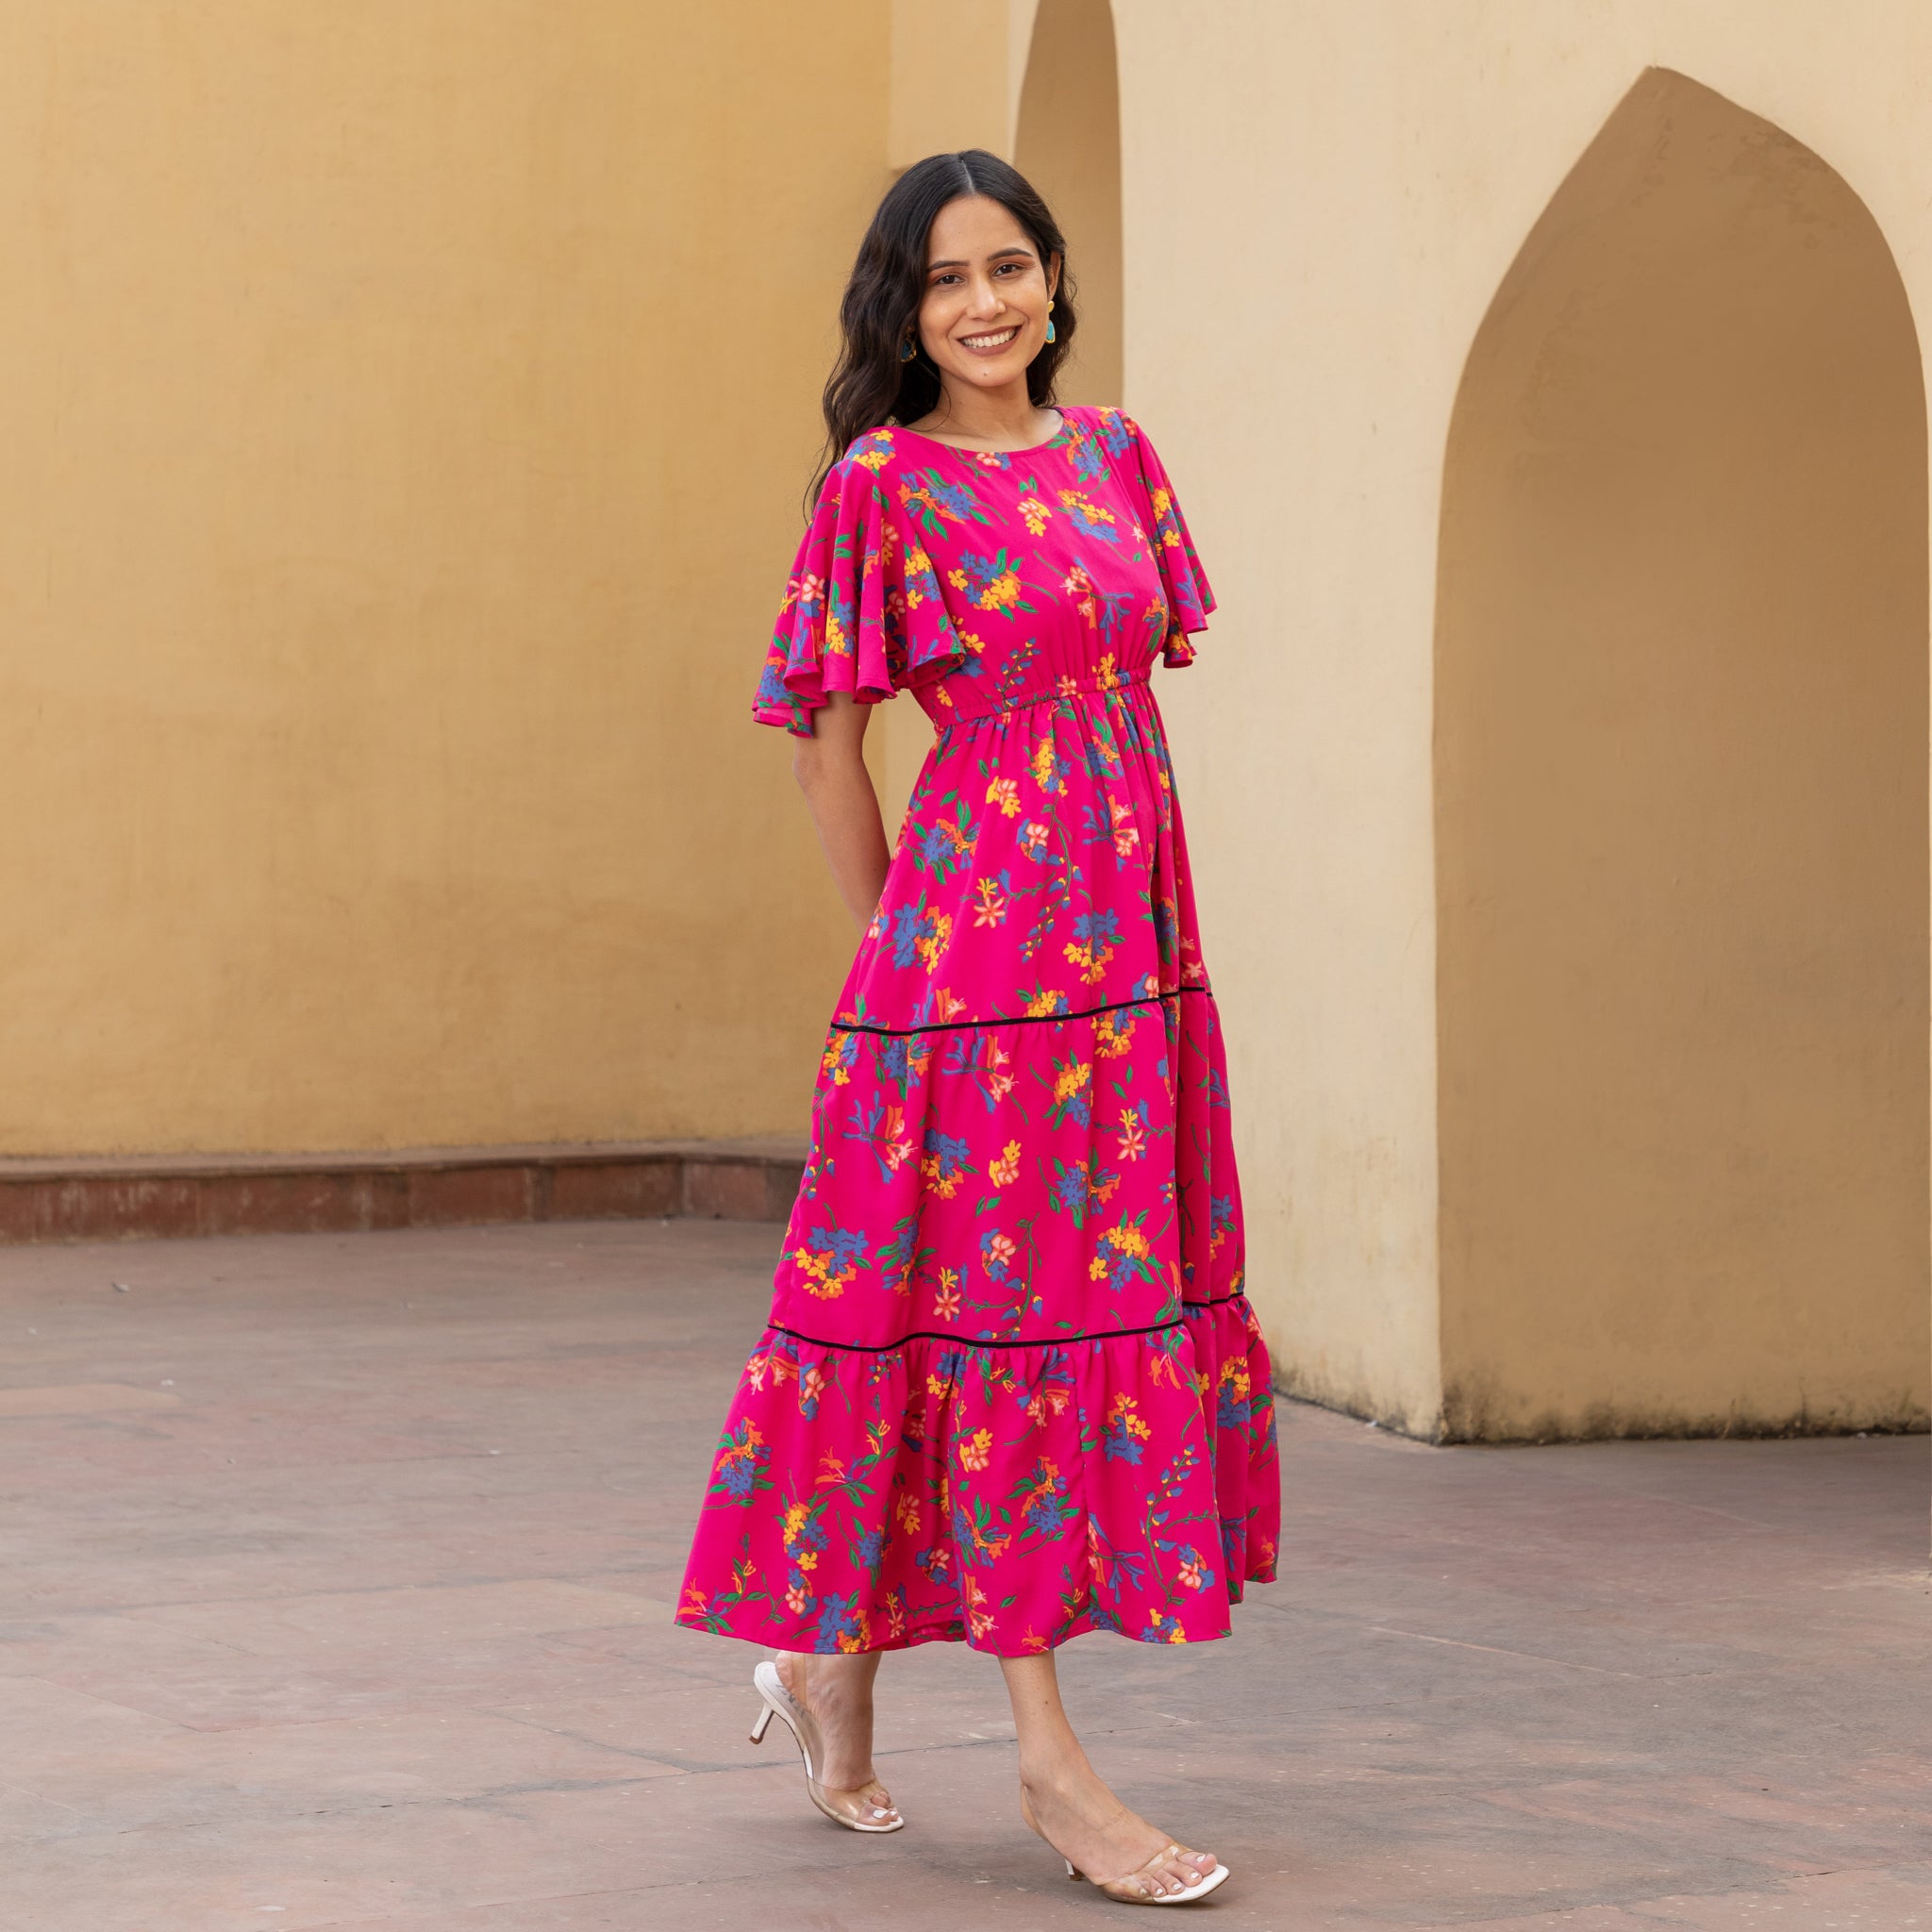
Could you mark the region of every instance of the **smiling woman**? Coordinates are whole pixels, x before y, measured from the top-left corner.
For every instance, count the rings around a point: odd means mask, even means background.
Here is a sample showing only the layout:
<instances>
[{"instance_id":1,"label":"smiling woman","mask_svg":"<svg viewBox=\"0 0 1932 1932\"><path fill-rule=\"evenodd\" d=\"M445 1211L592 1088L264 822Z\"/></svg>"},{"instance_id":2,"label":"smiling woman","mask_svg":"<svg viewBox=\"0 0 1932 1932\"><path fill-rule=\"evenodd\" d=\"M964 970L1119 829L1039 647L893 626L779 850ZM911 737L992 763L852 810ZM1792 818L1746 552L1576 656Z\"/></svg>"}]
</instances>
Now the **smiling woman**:
<instances>
[{"instance_id":1,"label":"smiling woman","mask_svg":"<svg viewBox=\"0 0 1932 1932\"><path fill-rule=\"evenodd\" d=\"M1223 1041L1203 958L1153 664L1186 665L1214 603L1169 481L1146 436L1117 409L1055 406L1054 375L1074 328L1065 243L1041 199L1007 164L977 150L922 161L894 186L866 236L843 306L844 349L824 398L832 443L753 710L785 729L839 889L864 932L824 1050L806 1177L791 1219L771 1311L727 1418L677 1614L688 1625L781 1646L756 1676L763 1706L799 1737L814 1804L855 1830L902 1827L871 1762L872 1683L884 1650L956 1640L1001 1657L1021 1742L1022 1814L1077 1871L1129 1903L1188 1903L1219 1887L1226 1870L1126 1810L1088 1761L1058 1699L1054 1648L1090 1630L1168 1643L1224 1637L1245 1583L1273 1577L1278 1512L1269 1361L1247 1300ZM872 706L909 690L938 728L891 857L860 749Z\"/></svg>"}]
</instances>

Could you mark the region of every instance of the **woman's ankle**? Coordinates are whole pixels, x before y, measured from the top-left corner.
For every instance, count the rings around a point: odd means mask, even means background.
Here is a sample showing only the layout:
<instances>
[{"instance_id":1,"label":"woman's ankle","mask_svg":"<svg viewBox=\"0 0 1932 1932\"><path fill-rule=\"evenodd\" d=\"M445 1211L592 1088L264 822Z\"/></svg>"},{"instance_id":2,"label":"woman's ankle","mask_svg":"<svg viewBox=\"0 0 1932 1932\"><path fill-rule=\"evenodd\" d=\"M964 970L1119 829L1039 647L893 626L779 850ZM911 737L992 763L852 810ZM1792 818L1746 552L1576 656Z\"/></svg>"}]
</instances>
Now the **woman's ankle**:
<instances>
[{"instance_id":1,"label":"woman's ankle","mask_svg":"<svg viewBox=\"0 0 1932 1932\"><path fill-rule=\"evenodd\" d=\"M1051 1748L1022 1755L1020 1766L1021 1788L1031 1797L1040 1797L1064 1791L1093 1780L1095 1775L1082 1750L1075 1742L1071 1748Z\"/></svg>"}]
</instances>

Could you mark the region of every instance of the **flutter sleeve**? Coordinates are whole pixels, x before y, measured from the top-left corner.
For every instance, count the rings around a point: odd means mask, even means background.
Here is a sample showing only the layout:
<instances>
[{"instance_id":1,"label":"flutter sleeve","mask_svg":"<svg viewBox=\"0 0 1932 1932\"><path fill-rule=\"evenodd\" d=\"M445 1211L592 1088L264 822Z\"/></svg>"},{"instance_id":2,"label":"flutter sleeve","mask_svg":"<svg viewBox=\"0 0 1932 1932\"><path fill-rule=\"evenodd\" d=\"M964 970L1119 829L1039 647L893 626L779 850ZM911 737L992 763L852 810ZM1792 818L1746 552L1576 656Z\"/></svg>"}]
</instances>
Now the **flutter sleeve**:
<instances>
[{"instance_id":1,"label":"flutter sleeve","mask_svg":"<svg viewBox=\"0 0 1932 1932\"><path fill-rule=\"evenodd\" d=\"M1178 667L1192 662L1196 654L1189 634L1206 630L1208 615L1215 608L1215 600L1167 475L1151 441L1136 423L1124 418L1121 421L1130 444L1130 461L1136 464L1150 513L1148 527L1164 587L1170 624L1161 651L1163 663Z\"/></svg>"},{"instance_id":2,"label":"flutter sleeve","mask_svg":"<svg viewBox=\"0 0 1932 1932\"><path fill-rule=\"evenodd\" d=\"M881 472L890 458L880 431L859 441L830 472L798 551L753 707L757 721L809 737L812 713L836 691L850 691L861 704L889 700L899 691L945 674L965 657L940 596L936 576L916 541L909 545L891 507Z\"/></svg>"}]
</instances>

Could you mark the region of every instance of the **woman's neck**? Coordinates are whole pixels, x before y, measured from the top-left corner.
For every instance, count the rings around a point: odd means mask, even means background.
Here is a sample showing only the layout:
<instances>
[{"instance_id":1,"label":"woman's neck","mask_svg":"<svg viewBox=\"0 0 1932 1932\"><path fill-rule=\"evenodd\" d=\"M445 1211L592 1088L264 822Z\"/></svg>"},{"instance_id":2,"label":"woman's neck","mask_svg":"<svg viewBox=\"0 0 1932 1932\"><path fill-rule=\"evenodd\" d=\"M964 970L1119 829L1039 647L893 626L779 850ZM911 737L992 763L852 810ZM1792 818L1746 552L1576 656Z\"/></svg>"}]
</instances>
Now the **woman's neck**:
<instances>
[{"instance_id":1,"label":"woman's neck","mask_svg":"<svg viewBox=\"0 0 1932 1932\"><path fill-rule=\"evenodd\" d=\"M941 395L933 411L906 426L935 439L995 452L1023 450L1047 440L1055 433L1055 412L1035 407L1023 382L990 391L958 387L942 378Z\"/></svg>"}]
</instances>

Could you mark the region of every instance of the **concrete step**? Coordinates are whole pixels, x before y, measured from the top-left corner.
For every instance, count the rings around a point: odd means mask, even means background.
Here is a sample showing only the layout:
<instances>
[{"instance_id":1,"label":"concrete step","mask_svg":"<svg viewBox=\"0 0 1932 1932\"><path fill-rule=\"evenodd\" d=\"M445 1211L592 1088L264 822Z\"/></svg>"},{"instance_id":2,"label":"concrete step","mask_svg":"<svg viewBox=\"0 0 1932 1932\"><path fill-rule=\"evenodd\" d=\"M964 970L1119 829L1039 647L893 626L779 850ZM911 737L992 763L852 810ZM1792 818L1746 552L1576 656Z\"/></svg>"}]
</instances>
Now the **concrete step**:
<instances>
[{"instance_id":1,"label":"concrete step","mask_svg":"<svg viewBox=\"0 0 1932 1932\"><path fill-rule=\"evenodd\" d=\"M646 1141L432 1148L365 1152L0 1158L0 1245L93 1240L176 1238L580 1220L686 1217L783 1222L803 1176L804 1141L768 1139L721 1141Z\"/></svg>"}]
</instances>

